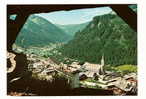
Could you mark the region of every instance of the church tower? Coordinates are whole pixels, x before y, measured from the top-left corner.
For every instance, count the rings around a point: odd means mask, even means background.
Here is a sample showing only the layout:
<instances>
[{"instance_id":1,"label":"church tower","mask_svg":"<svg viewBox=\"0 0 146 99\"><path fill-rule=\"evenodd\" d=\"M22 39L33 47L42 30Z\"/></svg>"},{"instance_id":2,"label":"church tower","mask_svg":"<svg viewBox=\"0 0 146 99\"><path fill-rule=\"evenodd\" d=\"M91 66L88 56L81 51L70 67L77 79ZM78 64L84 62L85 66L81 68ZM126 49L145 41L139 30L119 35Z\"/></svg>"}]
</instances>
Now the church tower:
<instances>
[{"instance_id":1,"label":"church tower","mask_svg":"<svg viewBox=\"0 0 146 99\"><path fill-rule=\"evenodd\" d=\"M105 65L104 60L104 55L102 55L100 67L100 74L102 75L106 74L105 73L103 66Z\"/></svg>"},{"instance_id":2,"label":"church tower","mask_svg":"<svg viewBox=\"0 0 146 99\"><path fill-rule=\"evenodd\" d=\"M104 60L104 55L102 55L101 64L103 67L105 65Z\"/></svg>"}]
</instances>

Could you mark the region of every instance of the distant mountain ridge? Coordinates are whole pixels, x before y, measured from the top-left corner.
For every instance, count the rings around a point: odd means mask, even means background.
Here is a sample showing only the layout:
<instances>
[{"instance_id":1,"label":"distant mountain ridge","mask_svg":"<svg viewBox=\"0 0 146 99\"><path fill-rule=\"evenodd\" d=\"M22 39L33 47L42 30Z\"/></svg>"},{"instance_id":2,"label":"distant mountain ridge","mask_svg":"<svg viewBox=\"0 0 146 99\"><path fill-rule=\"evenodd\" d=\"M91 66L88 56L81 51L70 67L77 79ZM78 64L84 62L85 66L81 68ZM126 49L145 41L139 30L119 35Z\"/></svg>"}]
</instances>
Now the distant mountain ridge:
<instances>
[{"instance_id":1,"label":"distant mountain ridge","mask_svg":"<svg viewBox=\"0 0 146 99\"><path fill-rule=\"evenodd\" d=\"M54 24L57 26L62 29L69 35L73 37L74 36L76 32L83 30L90 22L84 22L86 23L76 24L72 24L64 25Z\"/></svg>"},{"instance_id":2,"label":"distant mountain ridge","mask_svg":"<svg viewBox=\"0 0 146 99\"><path fill-rule=\"evenodd\" d=\"M22 47L38 46L42 46L50 44L50 43L65 42L69 41L71 38L71 36L70 36L63 30L59 28L58 27L47 20L41 17L35 15L31 15L26 22L20 32L15 42L16 44L17 45L18 45Z\"/></svg>"}]
</instances>

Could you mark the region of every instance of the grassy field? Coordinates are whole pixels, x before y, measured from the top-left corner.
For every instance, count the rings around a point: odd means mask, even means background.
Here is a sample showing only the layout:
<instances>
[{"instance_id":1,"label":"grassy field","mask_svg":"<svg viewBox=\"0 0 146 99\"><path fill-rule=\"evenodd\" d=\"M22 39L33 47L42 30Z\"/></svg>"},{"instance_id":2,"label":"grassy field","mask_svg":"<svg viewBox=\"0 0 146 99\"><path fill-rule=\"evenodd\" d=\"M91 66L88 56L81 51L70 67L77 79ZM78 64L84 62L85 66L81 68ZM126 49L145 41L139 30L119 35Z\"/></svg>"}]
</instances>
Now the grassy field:
<instances>
[{"instance_id":1,"label":"grassy field","mask_svg":"<svg viewBox=\"0 0 146 99\"><path fill-rule=\"evenodd\" d=\"M105 66L105 70L116 72L117 72L121 74L125 74L134 72L135 74L137 71L137 66L135 65L122 65L118 66Z\"/></svg>"}]
</instances>

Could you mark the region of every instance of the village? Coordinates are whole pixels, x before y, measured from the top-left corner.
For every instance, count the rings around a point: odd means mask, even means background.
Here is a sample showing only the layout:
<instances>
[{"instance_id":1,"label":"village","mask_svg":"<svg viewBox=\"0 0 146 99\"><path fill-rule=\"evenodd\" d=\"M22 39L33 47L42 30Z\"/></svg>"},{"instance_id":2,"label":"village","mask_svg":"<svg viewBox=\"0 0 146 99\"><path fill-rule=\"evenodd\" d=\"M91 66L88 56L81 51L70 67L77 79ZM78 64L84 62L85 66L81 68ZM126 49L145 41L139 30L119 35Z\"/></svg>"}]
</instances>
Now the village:
<instances>
[{"instance_id":1,"label":"village","mask_svg":"<svg viewBox=\"0 0 146 99\"><path fill-rule=\"evenodd\" d=\"M98 89L109 90L113 91L113 94L116 95L126 95L130 93L131 94L137 94L137 74L135 73L129 73L125 75L121 76L120 74L110 71L106 71L104 68L105 65L104 60L104 55L101 60L101 64L95 64L87 62L83 63L82 64L76 61L69 64L59 63L59 64L54 62L51 58L40 58L33 54L27 54L27 60L29 61L28 68L29 71L32 72L32 77L39 80L49 81L51 83L55 78L56 77L62 77L67 79L67 83L69 84L71 89L80 88L80 87ZM16 63L14 60L15 55L11 54L8 55L11 57L8 57L10 60L15 69ZM21 78L15 78L10 81L12 83L20 79ZM13 71L12 67L11 69L9 68L8 72L9 72Z\"/></svg>"}]
</instances>

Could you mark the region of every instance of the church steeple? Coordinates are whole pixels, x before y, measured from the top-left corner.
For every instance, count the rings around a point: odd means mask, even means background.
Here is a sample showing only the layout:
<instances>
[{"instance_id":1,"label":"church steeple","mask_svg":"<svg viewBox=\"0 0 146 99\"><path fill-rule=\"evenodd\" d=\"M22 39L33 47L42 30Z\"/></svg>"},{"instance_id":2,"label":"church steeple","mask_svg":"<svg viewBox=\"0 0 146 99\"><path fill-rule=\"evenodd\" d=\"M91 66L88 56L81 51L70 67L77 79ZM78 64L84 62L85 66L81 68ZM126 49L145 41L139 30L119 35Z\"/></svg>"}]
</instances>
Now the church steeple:
<instances>
[{"instance_id":1,"label":"church steeple","mask_svg":"<svg viewBox=\"0 0 146 99\"><path fill-rule=\"evenodd\" d=\"M103 68L105 64L104 61L104 55L103 53L101 60L100 69L101 73L99 74L104 75L105 73L104 68Z\"/></svg>"},{"instance_id":2,"label":"church steeple","mask_svg":"<svg viewBox=\"0 0 146 99\"><path fill-rule=\"evenodd\" d=\"M101 65L104 66L105 65L104 60L104 55L103 53L101 61Z\"/></svg>"}]
</instances>

